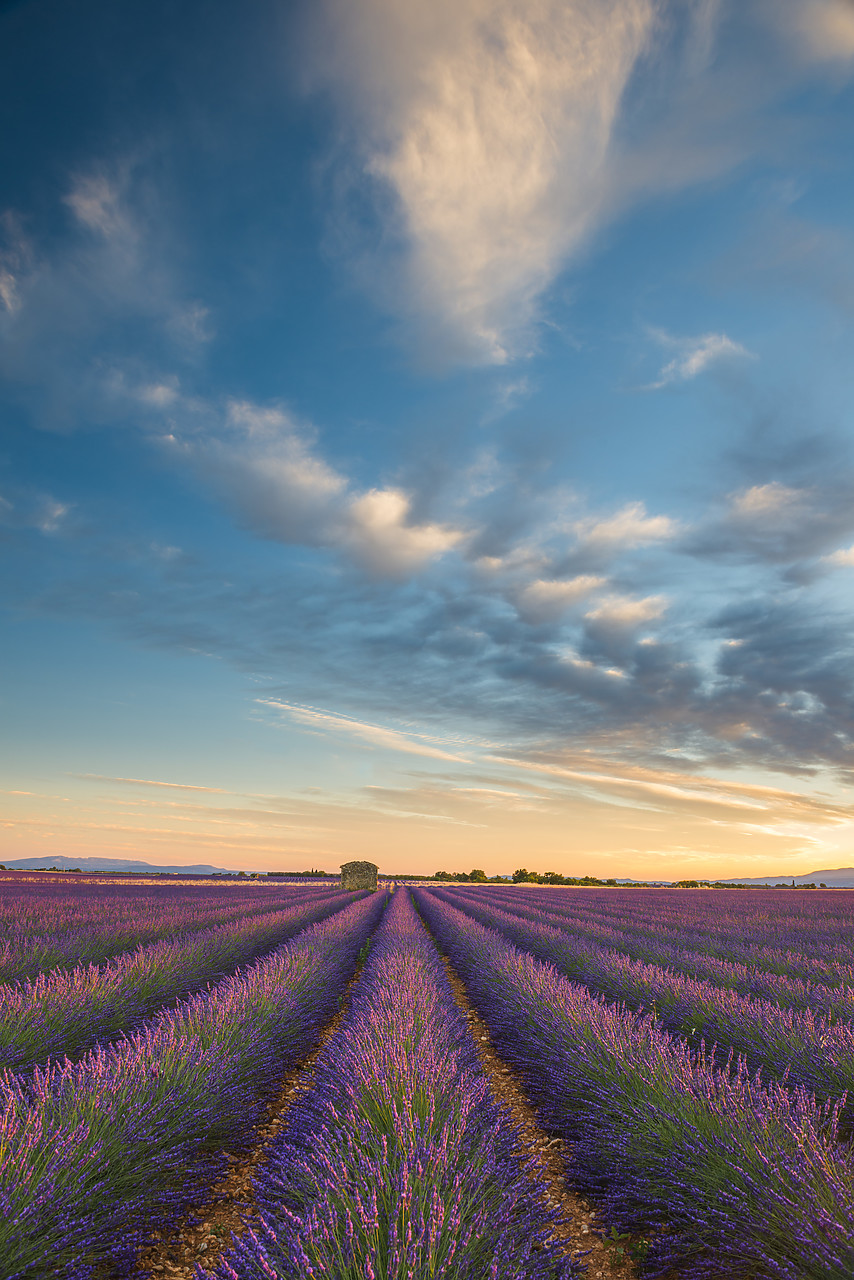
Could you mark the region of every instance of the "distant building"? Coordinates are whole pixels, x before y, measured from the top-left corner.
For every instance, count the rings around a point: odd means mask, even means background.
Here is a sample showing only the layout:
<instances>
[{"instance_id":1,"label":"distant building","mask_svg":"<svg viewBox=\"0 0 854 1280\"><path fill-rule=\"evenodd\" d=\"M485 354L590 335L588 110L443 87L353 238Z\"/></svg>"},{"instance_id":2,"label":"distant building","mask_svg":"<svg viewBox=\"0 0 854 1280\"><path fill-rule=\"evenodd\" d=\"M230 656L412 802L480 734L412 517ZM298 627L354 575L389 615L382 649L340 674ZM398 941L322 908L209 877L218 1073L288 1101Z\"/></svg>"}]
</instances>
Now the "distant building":
<instances>
[{"instance_id":1,"label":"distant building","mask_svg":"<svg viewBox=\"0 0 854 1280\"><path fill-rule=\"evenodd\" d=\"M378 886L378 867L374 864L363 861L355 861L341 865L341 889L353 891L358 890L376 891Z\"/></svg>"}]
</instances>

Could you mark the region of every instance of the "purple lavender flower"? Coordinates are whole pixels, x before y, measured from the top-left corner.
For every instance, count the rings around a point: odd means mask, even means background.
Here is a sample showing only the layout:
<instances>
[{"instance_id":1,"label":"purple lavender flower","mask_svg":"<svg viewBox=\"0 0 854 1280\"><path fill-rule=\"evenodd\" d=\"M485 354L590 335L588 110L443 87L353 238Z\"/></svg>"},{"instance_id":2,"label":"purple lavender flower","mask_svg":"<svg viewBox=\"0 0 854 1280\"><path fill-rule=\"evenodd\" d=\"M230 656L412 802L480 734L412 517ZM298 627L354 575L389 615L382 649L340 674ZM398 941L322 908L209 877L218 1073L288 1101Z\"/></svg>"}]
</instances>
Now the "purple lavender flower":
<instances>
[{"instance_id":1,"label":"purple lavender flower","mask_svg":"<svg viewBox=\"0 0 854 1280\"><path fill-rule=\"evenodd\" d=\"M56 1063L29 1073L0 1072L0 1142L4 1156L0 1170L0 1250L4 1280L56 1276L82 1278L107 1263L126 1268L155 1227L174 1219L184 1204L219 1173L222 1146L245 1146L285 1068L305 1056L333 1011L382 909L384 894L369 895L298 935L287 945L242 972L164 1012L112 1047L95 1049L77 1063Z\"/></svg>"},{"instance_id":2,"label":"purple lavender flower","mask_svg":"<svg viewBox=\"0 0 854 1280\"><path fill-rule=\"evenodd\" d=\"M397 891L385 915L345 1019L318 1059L313 1088L290 1109L286 1129L276 1141L255 1187L264 1215L217 1266L216 1280L255 1280L261 1277L323 1277L328 1280L422 1280L439 1275L454 1280L571 1278L578 1271L552 1237L560 1215L547 1207L518 1151L516 1130L508 1111L492 1097L464 1015L455 1004L443 966L405 891Z\"/></svg>"},{"instance_id":3,"label":"purple lavender flower","mask_svg":"<svg viewBox=\"0 0 854 1280\"><path fill-rule=\"evenodd\" d=\"M446 903L438 892L417 891L416 898L427 922L459 971L500 1052L521 1071L546 1127L561 1133L571 1145L570 1177L600 1204L608 1222L622 1230L642 1231L649 1236L648 1270L654 1275L679 1262L681 1277L752 1277L756 1280L849 1280L854 1271L854 1172L849 1151L835 1140L837 1106L820 1107L806 1092L753 1078L741 1063L721 1070L702 1050L696 1053L661 1030L657 1020L607 1003Z\"/></svg>"}]
</instances>

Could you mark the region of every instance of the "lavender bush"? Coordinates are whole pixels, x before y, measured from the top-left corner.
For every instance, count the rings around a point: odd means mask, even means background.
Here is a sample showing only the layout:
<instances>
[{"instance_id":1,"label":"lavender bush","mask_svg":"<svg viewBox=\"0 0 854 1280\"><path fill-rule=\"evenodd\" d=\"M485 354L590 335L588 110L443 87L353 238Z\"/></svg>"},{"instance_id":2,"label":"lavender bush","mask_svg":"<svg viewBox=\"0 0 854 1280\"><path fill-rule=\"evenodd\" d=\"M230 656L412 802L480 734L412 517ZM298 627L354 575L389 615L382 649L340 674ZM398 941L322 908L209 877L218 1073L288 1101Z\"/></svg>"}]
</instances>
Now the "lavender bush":
<instances>
[{"instance_id":1,"label":"lavender bush","mask_svg":"<svg viewBox=\"0 0 854 1280\"><path fill-rule=\"evenodd\" d=\"M687 1037L693 1044L714 1043L725 1053L741 1055L753 1072L760 1069L816 1094L822 1100L842 1099L841 1119L847 1131L854 1118L854 1025L847 1022L832 1024L827 1018L808 1010L783 1009L771 1001L754 999L635 960L543 924L534 923L479 902L437 892L439 896L462 906L466 913L600 995L629 1004L632 1008L653 1010L665 1027Z\"/></svg>"},{"instance_id":2,"label":"lavender bush","mask_svg":"<svg viewBox=\"0 0 854 1280\"><path fill-rule=\"evenodd\" d=\"M111 1048L95 1050L77 1064L59 1064L28 1074L0 1073L3 1109L0 1119L0 1252L5 1280L62 1276L64 1280L81 1280L106 1264L128 1269L138 1249L222 1168L221 1146L246 1143L285 1067L305 1055L335 1007L383 907L383 894L368 896L298 935L292 942L244 972L158 1016L149 1025Z\"/></svg>"},{"instance_id":3,"label":"lavender bush","mask_svg":"<svg viewBox=\"0 0 854 1280\"><path fill-rule=\"evenodd\" d=\"M51 883L4 882L0 903L0 982L33 979L42 971L89 962L99 963L118 954L152 942L292 905L316 892L251 886L191 887L176 885L156 886Z\"/></svg>"},{"instance_id":4,"label":"lavender bush","mask_svg":"<svg viewBox=\"0 0 854 1280\"><path fill-rule=\"evenodd\" d=\"M517 1150L510 1114L491 1096L466 1020L454 1002L444 968L404 890L393 896L342 1025L317 1059L314 1087L289 1111L288 1122L255 1186L264 1215L217 1266L216 1280L322 1277L326 1280L424 1280L440 1276L453 1280L541 1280L574 1277L575 1267L551 1238L559 1215L546 1206Z\"/></svg>"},{"instance_id":5,"label":"lavender bush","mask_svg":"<svg viewBox=\"0 0 854 1280\"><path fill-rule=\"evenodd\" d=\"M848 895L835 893L799 893L793 896L763 891L691 891L619 889L615 891L519 890L491 887L479 896L500 900L500 905L563 917L572 930L650 960L646 948L664 945L679 951L688 943L693 953L723 958L774 974L827 984L854 986L854 916Z\"/></svg>"},{"instance_id":6,"label":"lavender bush","mask_svg":"<svg viewBox=\"0 0 854 1280\"><path fill-rule=\"evenodd\" d=\"M317 894L290 908L157 942L116 958L102 966L87 965L40 975L34 982L0 985L0 1067L18 1069L48 1060L49 1056L78 1054L98 1043L105 1044L122 1032L130 1032L168 1002L193 992L293 937L297 932L343 908L352 900L353 894Z\"/></svg>"},{"instance_id":7,"label":"lavender bush","mask_svg":"<svg viewBox=\"0 0 854 1280\"><path fill-rule=\"evenodd\" d=\"M655 1275L678 1263L683 1280L699 1277L762 1280L849 1280L854 1271L854 1170L848 1149L835 1142L836 1108L819 1106L802 1090L761 1083L741 1066L725 1070L664 1033L655 1019L609 1005L429 892L418 890L415 898L435 935L451 957L503 1055L523 1073L545 1125L572 1142L571 1178L600 1203L608 1221L619 1229L650 1233L647 1270Z\"/></svg>"}]
</instances>

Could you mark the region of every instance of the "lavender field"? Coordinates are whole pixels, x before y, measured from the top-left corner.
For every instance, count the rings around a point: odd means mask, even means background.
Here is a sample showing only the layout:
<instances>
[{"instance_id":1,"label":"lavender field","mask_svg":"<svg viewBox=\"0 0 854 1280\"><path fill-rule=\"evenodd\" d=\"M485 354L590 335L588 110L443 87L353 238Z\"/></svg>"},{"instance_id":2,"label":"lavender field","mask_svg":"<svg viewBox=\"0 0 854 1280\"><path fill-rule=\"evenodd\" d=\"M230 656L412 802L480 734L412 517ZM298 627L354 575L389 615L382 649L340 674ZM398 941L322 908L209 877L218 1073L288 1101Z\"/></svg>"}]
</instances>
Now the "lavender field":
<instances>
[{"instance_id":1,"label":"lavender field","mask_svg":"<svg viewBox=\"0 0 854 1280\"><path fill-rule=\"evenodd\" d=\"M330 884L233 887L73 883L46 878L2 883L0 1274L3 1280L181 1276L209 1280L315 1277L363 1280L560 1280L653 1276L747 1280L850 1280L854 1269L854 899L846 892L720 891L423 886L347 894Z\"/></svg>"}]
</instances>

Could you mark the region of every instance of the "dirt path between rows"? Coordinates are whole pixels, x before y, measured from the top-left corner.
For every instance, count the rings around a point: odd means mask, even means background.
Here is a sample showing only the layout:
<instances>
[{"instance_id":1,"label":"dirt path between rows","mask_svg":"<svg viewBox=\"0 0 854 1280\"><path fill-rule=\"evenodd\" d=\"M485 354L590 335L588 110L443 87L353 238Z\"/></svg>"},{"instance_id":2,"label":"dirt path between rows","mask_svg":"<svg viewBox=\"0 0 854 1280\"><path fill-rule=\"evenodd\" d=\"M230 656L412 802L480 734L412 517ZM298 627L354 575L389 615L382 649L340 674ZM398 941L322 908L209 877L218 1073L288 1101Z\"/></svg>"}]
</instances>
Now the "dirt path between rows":
<instances>
[{"instance_id":1,"label":"dirt path between rows","mask_svg":"<svg viewBox=\"0 0 854 1280\"><path fill-rule=\"evenodd\" d=\"M264 1159L267 1148L283 1127L290 1108L298 1098L313 1087L315 1062L326 1044L337 1031L348 1008L352 991L359 979L364 965L362 961L345 989L337 1012L323 1030L316 1046L303 1060L284 1075L280 1090L269 1106L266 1118L255 1130L256 1142L247 1150L225 1156L231 1167L220 1181L206 1188L196 1203L189 1207L180 1223L172 1229L154 1233L156 1242L140 1253L133 1276L149 1275L166 1280L187 1280L195 1275L196 1264L213 1270L222 1253L231 1248L233 1236L240 1236L258 1211L253 1192L252 1179Z\"/></svg>"},{"instance_id":2,"label":"dirt path between rows","mask_svg":"<svg viewBox=\"0 0 854 1280\"><path fill-rule=\"evenodd\" d=\"M224 1178L204 1191L175 1228L155 1233L155 1242L140 1253L133 1276L149 1275L161 1280L192 1280L197 1264L210 1270L258 1212L251 1181L264 1159L268 1146L284 1126L289 1109L298 1098L313 1087L315 1061L331 1037L336 1033L349 1006L351 994L361 975L361 964L348 984L337 1013L325 1027L316 1046L299 1065L287 1072L263 1122L256 1128L256 1142L241 1154L227 1154L230 1167ZM495 1095L509 1108L520 1131L523 1154L532 1161L546 1202L562 1209L570 1223L556 1233L564 1238L569 1251L587 1266L586 1280L637 1280L638 1274L626 1247L631 1242L607 1243L597 1234L596 1215L592 1207L567 1184L564 1174L564 1142L542 1131L519 1076L495 1053L487 1026L468 999L464 985L446 956L442 956L455 1000L465 1014L485 1072Z\"/></svg>"},{"instance_id":3,"label":"dirt path between rows","mask_svg":"<svg viewBox=\"0 0 854 1280\"><path fill-rule=\"evenodd\" d=\"M470 1001L464 985L447 957L442 955L455 1000L467 1018L483 1067L495 1096L507 1106L520 1130L522 1150L535 1165L535 1180L542 1188L544 1199L549 1205L559 1207L570 1221L555 1233L565 1239L568 1251L587 1267L586 1280L636 1280L639 1274L628 1251L629 1240L608 1243L597 1233L596 1214L587 1201L569 1186L564 1174L566 1145L562 1139L551 1136L540 1127L536 1113L528 1099L521 1079L494 1050L488 1027Z\"/></svg>"}]
</instances>

